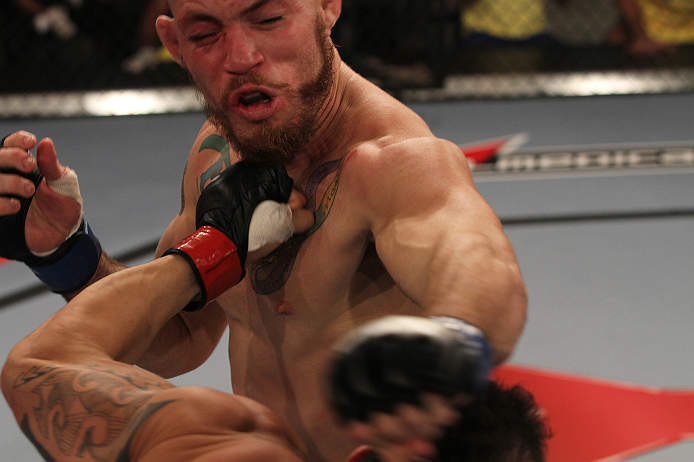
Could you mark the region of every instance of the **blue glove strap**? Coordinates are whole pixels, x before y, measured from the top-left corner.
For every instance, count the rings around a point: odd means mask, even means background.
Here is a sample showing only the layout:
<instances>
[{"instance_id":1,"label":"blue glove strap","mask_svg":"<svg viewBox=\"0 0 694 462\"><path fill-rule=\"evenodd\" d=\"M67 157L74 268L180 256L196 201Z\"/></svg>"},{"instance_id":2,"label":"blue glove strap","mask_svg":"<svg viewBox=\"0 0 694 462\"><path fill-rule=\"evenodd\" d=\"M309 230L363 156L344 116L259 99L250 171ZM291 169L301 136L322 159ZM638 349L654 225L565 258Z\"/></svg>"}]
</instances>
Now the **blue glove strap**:
<instances>
[{"instance_id":1,"label":"blue glove strap","mask_svg":"<svg viewBox=\"0 0 694 462\"><path fill-rule=\"evenodd\" d=\"M52 291L58 293L66 293L76 290L89 281L96 271L101 257L101 245L85 219L82 232L72 249L56 263L46 266L35 266L31 268L35 275Z\"/></svg>"},{"instance_id":2,"label":"blue glove strap","mask_svg":"<svg viewBox=\"0 0 694 462\"><path fill-rule=\"evenodd\" d=\"M494 365L493 351L487 339L480 329L458 318L444 316L430 317L430 319L437 322L459 334L464 344L471 350L478 352L477 369L475 376L475 390L478 394L484 390L489 379L489 375Z\"/></svg>"}]
</instances>

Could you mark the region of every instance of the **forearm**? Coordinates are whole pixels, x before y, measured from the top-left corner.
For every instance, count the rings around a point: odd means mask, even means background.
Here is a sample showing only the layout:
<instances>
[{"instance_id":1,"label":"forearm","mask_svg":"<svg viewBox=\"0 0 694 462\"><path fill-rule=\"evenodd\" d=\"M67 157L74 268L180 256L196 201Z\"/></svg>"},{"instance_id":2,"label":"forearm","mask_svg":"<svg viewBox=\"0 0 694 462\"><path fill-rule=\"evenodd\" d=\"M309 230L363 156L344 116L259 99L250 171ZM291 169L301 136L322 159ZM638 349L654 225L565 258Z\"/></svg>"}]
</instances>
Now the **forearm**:
<instances>
[{"instance_id":1,"label":"forearm","mask_svg":"<svg viewBox=\"0 0 694 462\"><path fill-rule=\"evenodd\" d=\"M105 251L102 250L98 266L94 274L88 282L82 287L77 290L67 293L62 294L64 298L68 301L72 300L75 297L82 291L91 285L111 274L128 268L126 265L110 258Z\"/></svg>"},{"instance_id":2,"label":"forearm","mask_svg":"<svg viewBox=\"0 0 694 462\"><path fill-rule=\"evenodd\" d=\"M90 286L75 297L72 301L27 338L26 342L31 345L32 354L39 359L48 359L75 362L83 355L90 358L96 355L131 364L137 361L145 352L151 342L164 324L172 317L198 292L199 288L188 264L179 257L171 256L143 265L121 271ZM56 339L60 339L60 349L55 349Z\"/></svg>"},{"instance_id":3,"label":"forearm","mask_svg":"<svg viewBox=\"0 0 694 462\"><path fill-rule=\"evenodd\" d=\"M227 318L225 312L214 302L207 305L203 310L193 313L180 312L170 319L153 340L145 353L137 360L136 364L144 369L155 373L165 378L169 378L181 375L195 369L205 362L217 346L227 326Z\"/></svg>"},{"instance_id":4,"label":"forearm","mask_svg":"<svg viewBox=\"0 0 694 462\"><path fill-rule=\"evenodd\" d=\"M421 307L423 316L449 316L461 319L479 328L485 335L493 348L496 362L504 362L513 350L524 327L527 304L527 293L511 245L499 231L490 232L494 237L476 232L456 233L442 233L436 238L433 226L426 231L414 227L395 236L381 240L379 251L389 271L403 291Z\"/></svg>"},{"instance_id":5,"label":"forearm","mask_svg":"<svg viewBox=\"0 0 694 462\"><path fill-rule=\"evenodd\" d=\"M427 272L433 276L427 281L422 304L428 316L451 316L462 319L480 329L487 337L495 353L495 360L499 363L505 361L511 354L522 332L526 320L527 300L527 292L517 263L509 244L502 242L495 242L486 236L468 236L465 244L439 253L432 259Z\"/></svg>"}]
</instances>

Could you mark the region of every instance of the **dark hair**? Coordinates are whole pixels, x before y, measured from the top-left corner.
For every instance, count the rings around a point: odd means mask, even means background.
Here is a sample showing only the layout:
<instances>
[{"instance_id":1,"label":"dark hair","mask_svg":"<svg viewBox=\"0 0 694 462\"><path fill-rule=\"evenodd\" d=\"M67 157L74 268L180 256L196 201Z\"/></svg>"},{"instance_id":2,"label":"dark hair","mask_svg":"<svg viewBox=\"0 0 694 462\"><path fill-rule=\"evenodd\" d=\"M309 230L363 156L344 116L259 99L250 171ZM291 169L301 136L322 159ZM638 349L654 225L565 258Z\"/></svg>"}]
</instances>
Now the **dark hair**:
<instances>
[{"instance_id":1,"label":"dark hair","mask_svg":"<svg viewBox=\"0 0 694 462\"><path fill-rule=\"evenodd\" d=\"M471 404L461 409L462 418L437 444L438 453L437 462L545 462L546 441L551 435L541 411L531 393L518 385L508 388L491 381L484 394L475 399Z\"/></svg>"}]
</instances>

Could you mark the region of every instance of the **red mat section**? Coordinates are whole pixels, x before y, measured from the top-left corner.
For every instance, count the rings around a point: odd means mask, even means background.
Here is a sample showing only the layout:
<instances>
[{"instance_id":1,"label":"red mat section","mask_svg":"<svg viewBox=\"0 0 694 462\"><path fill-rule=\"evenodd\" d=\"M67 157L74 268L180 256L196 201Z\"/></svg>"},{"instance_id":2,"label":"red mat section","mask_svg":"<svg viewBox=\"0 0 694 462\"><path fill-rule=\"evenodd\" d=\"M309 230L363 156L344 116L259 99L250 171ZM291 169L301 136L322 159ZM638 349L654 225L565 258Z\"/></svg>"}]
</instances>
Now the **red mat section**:
<instances>
[{"instance_id":1,"label":"red mat section","mask_svg":"<svg viewBox=\"0 0 694 462\"><path fill-rule=\"evenodd\" d=\"M534 394L538 403L546 413L554 436L548 442L548 462L615 462L687 439L694 439L694 390L664 390L540 370L511 365L499 367L495 372L495 380L509 385L520 384Z\"/></svg>"},{"instance_id":2,"label":"red mat section","mask_svg":"<svg viewBox=\"0 0 694 462\"><path fill-rule=\"evenodd\" d=\"M10 260L6 260L6 259L0 257L0 266L2 266L3 265L11 262Z\"/></svg>"}]
</instances>

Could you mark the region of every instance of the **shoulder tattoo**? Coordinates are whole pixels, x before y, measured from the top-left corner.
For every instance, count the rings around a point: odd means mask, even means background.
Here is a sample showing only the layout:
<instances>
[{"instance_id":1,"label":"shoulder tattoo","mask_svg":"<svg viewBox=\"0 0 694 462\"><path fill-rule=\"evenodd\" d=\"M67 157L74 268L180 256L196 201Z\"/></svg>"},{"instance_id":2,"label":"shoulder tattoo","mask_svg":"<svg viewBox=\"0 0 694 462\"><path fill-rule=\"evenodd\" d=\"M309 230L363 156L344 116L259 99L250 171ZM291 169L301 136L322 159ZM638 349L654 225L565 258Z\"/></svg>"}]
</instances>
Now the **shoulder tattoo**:
<instances>
[{"instance_id":1,"label":"shoulder tattoo","mask_svg":"<svg viewBox=\"0 0 694 462\"><path fill-rule=\"evenodd\" d=\"M171 388L167 382L154 380L149 376L140 375L136 370L126 373L98 365L83 366L48 366L36 367L19 376L12 387L31 387L30 391L33 397L33 406L22 416L20 428L47 461L56 460L51 454L61 454L78 460L93 461L115 460L121 462L127 461L130 442L143 423L157 411L173 401L151 402L153 394L148 392Z\"/></svg>"},{"instance_id":2,"label":"shoulder tattoo","mask_svg":"<svg viewBox=\"0 0 694 462\"><path fill-rule=\"evenodd\" d=\"M304 193L307 199L307 209L314 212L315 223L307 232L295 235L266 257L254 262L251 268L251 283L255 292L261 295L265 295L275 292L284 286L292 271L295 260L304 241L314 233L324 223L330 212L337 193L341 174L341 169L345 158L324 163L314 171L309 178ZM332 173L336 173L333 178L322 198L320 204L317 204L317 190L322 181Z\"/></svg>"},{"instance_id":3,"label":"shoulder tattoo","mask_svg":"<svg viewBox=\"0 0 694 462\"><path fill-rule=\"evenodd\" d=\"M183 176L181 181L180 194L180 209L178 215L182 215L185 208L185 179L187 171L188 166L188 162L187 160L184 169Z\"/></svg>"},{"instance_id":4,"label":"shoulder tattoo","mask_svg":"<svg viewBox=\"0 0 694 462\"><path fill-rule=\"evenodd\" d=\"M214 134L207 137L200 146L199 153L207 149L211 149L219 153L220 157L217 161L204 172L201 175L198 181L198 192L201 192L204 188L212 179L231 165L230 154L230 148L229 144L221 135Z\"/></svg>"}]
</instances>

